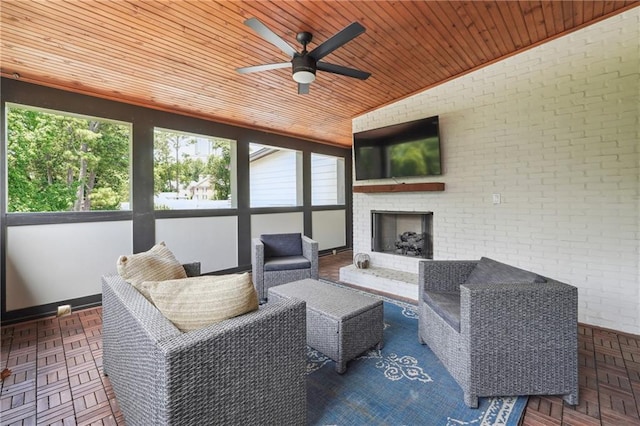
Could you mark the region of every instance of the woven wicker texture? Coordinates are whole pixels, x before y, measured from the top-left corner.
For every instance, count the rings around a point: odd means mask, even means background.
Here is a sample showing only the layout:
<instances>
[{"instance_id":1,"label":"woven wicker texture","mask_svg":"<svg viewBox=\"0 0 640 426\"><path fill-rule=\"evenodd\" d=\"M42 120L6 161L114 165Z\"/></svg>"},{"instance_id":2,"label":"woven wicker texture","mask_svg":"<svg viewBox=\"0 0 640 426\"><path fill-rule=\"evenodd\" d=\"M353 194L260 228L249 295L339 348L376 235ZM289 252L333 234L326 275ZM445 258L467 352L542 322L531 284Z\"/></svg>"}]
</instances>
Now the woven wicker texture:
<instances>
[{"instance_id":1,"label":"woven wicker texture","mask_svg":"<svg viewBox=\"0 0 640 426\"><path fill-rule=\"evenodd\" d=\"M310 279L302 280L273 287L269 291L270 300L275 301L290 299L298 299L306 301L307 311L307 344L321 352L336 362L336 372L345 373L347 362L377 344L380 349L383 344L383 301L350 290L329 285Z\"/></svg>"},{"instance_id":2,"label":"woven wicker texture","mask_svg":"<svg viewBox=\"0 0 640 426\"><path fill-rule=\"evenodd\" d=\"M302 236L302 254L311 264L310 268L299 269L268 271L264 271L265 255L265 246L259 238L252 239L251 244L252 272L252 278L260 300L267 300L269 288L286 283L301 280L307 278L318 279L318 243L305 236Z\"/></svg>"},{"instance_id":3,"label":"woven wicker texture","mask_svg":"<svg viewBox=\"0 0 640 426\"><path fill-rule=\"evenodd\" d=\"M546 283L463 284L477 263L473 261L421 261L419 275L420 294L419 303L419 339L428 345L463 389L465 402L469 407L477 407L479 397L525 395L563 395L566 402L575 406L578 401L577 334L577 288L548 278ZM460 333L455 330L425 303L422 296L424 291L460 291Z\"/></svg>"},{"instance_id":4,"label":"woven wicker texture","mask_svg":"<svg viewBox=\"0 0 640 426\"><path fill-rule=\"evenodd\" d=\"M299 425L307 422L306 375L305 303L298 300L291 300L265 305L256 311L187 333L182 333L137 291L118 276L102 277L103 289L103 334L104 372L108 374L118 402L128 425L182 425L205 424L209 425L256 424Z\"/></svg>"}]
</instances>

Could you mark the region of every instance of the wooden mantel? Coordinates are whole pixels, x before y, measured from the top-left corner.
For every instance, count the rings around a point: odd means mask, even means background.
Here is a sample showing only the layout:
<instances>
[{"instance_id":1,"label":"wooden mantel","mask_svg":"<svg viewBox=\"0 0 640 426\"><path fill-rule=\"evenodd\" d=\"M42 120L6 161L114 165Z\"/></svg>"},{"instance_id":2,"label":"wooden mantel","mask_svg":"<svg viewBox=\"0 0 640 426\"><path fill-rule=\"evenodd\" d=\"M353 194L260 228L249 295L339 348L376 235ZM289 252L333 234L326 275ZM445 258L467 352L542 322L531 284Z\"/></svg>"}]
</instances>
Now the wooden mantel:
<instances>
[{"instance_id":1,"label":"wooden mantel","mask_svg":"<svg viewBox=\"0 0 640 426\"><path fill-rule=\"evenodd\" d=\"M370 193L393 192L411 192L434 191L444 191L445 185L443 182L429 182L425 183L402 183L394 184L372 185L355 185L352 187L354 193Z\"/></svg>"}]
</instances>

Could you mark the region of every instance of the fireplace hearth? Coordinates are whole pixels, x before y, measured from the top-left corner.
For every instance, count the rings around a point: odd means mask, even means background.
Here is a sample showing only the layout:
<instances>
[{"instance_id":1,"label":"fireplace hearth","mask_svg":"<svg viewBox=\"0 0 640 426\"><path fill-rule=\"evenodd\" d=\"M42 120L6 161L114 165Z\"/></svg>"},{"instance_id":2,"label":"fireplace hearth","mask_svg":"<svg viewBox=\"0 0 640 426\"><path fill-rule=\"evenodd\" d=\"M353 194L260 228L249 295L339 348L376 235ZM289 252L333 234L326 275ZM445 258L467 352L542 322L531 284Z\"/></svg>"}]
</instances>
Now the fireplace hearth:
<instances>
[{"instance_id":1,"label":"fireplace hearth","mask_svg":"<svg viewBox=\"0 0 640 426\"><path fill-rule=\"evenodd\" d=\"M433 240L432 236L433 220L433 212L376 211L372 211L372 251L404 256L429 259L433 259Z\"/></svg>"}]
</instances>

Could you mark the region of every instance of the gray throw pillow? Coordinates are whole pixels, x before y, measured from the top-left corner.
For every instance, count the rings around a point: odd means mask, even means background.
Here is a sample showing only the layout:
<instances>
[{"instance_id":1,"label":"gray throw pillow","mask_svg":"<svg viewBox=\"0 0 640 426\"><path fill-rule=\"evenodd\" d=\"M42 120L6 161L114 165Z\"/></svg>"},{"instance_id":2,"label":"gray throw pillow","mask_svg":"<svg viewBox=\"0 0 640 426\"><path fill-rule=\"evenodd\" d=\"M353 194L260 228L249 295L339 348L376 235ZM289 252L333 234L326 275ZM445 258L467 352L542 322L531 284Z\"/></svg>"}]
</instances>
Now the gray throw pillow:
<instances>
[{"instance_id":1,"label":"gray throw pillow","mask_svg":"<svg viewBox=\"0 0 640 426\"><path fill-rule=\"evenodd\" d=\"M467 284L493 284L516 283L543 283L547 281L544 278L532 272L499 262L489 258L482 257L465 282Z\"/></svg>"},{"instance_id":2,"label":"gray throw pillow","mask_svg":"<svg viewBox=\"0 0 640 426\"><path fill-rule=\"evenodd\" d=\"M260 238L264 246L264 258L292 256L300 256L303 254L302 249L302 242L301 233L282 233L280 234L264 234L260 236Z\"/></svg>"}]
</instances>

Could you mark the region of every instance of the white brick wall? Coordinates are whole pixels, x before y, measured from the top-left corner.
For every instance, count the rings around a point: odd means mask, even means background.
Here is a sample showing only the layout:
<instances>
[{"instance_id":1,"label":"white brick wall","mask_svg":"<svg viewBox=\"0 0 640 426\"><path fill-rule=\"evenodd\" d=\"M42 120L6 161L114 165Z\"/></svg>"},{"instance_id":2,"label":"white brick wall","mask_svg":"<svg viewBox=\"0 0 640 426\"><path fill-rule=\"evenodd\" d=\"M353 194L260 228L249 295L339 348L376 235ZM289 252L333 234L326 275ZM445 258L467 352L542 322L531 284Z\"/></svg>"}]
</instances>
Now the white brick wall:
<instances>
[{"instance_id":1,"label":"white brick wall","mask_svg":"<svg viewBox=\"0 0 640 426\"><path fill-rule=\"evenodd\" d=\"M417 273L417 262L413 259L370 252L370 210L429 210L434 212L434 258L439 259L475 259L487 256L567 282L579 288L579 320L585 323L640 334L640 127L639 123L640 85L640 9L636 8L406 99L354 119L352 130L356 132L439 114L444 175L423 180L446 182L445 192L392 194L353 194L354 252L369 252L374 265ZM491 193L501 193L502 204L492 205Z\"/></svg>"}]
</instances>

